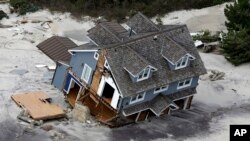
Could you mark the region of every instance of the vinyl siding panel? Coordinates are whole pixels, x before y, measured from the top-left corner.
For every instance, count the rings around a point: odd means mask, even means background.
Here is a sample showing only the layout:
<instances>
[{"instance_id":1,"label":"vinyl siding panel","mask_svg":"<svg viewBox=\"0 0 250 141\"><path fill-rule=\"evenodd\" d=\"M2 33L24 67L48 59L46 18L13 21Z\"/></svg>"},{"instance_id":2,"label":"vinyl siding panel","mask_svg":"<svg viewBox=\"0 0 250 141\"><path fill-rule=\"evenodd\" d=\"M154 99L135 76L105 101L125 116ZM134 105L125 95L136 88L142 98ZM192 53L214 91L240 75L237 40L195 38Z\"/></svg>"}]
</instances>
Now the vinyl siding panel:
<instances>
[{"instance_id":1,"label":"vinyl siding panel","mask_svg":"<svg viewBox=\"0 0 250 141\"><path fill-rule=\"evenodd\" d=\"M94 71L96 68L97 61L94 57L95 52L75 52L74 55L73 54L70 62L70 67L71 65L72 69L80 79L83 71L84 65L85 64L86 64L92 69L91 72L90 77L87 83L90 85L91 83Z\"/></svg>"},{"instance_id":2,"label":"vinyl siding panel","mask_svg":"<svg viewBox=\"0 0 250 141\"><path fill-rule=\"evenodd\" d=\"M60 63L57 63L57 65L56 69L54 73L54 76L52 81L52 85L53 85L60 90L64 89L63 88L64 83L66 78L68 66L65 65Z\"/></svg>"},{"instance_id":3,"label":"vinyl siding panel","mask_svg":"<svg viewBox=\"0 0 250 141\"><path fill-rule=\"evenodd\" d=\"M199 77L193 77L192 80L192 82L190 86L182 89L177 90L177 86L179 82L175 82L169 85L167 90L163 92L161 92L161 94L167 95L170 94L175 93L175 92L184 90L192 88L197 86L198 85L198 81ZM129 104L131 97L127 97L123 98L122 103L122 107L125 108L141 103L152 100L153 98L159 94L160 94L160 93L156 94L154 94L154 89L150 89L152 90L147 91L145 95L144 100L133 104Z\"/></svg>"}]
</instances>

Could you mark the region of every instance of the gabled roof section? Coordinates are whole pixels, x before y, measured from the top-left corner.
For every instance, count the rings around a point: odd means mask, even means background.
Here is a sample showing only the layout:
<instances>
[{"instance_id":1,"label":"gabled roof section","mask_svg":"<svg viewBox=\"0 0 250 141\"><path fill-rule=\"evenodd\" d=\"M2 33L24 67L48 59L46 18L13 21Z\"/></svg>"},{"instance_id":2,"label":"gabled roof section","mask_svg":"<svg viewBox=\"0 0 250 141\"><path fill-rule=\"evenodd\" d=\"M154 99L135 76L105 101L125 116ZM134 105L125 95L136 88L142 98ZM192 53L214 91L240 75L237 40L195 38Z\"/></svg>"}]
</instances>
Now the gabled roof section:
<instances>
[{"instance_id":1,"label":"gabled roof section","mask_svg":"<svg viewBox=\"0 0 250 141\"><path fill-rule=\"evenodd\" d=\"M70 49L77 47L77 46L73 41L66 37L54 36L50 38L49 38L36 46L45 54L50 58L55 61L57 61L61 60L67 62L70 60L71 56L69 52L67 51Z\"/></svg>"},{"instance_id":2,"label":"gabled roof section","mask_svg":"<svg viewBox=\"0 0 250 141\"><path fill-rule=\"evenodd\" d=\"M143 57L136 52L132 49L128 47L124 47L125 55L123 59L123 63L122 64L125 70L127 71L134 76L138 75L142 70L149 66L154 67L152 68L156 69L154 66Z\"/></svg>"},{"instance_id":3,"label":"gabled roof section","mask_svg":"<svg viewBox=\"0 0 250 141\"><path fill-rule=\"evenodd\" d=\"M144 15L140 12L139 12L135 15L125 23L137 33L153 32L159 31L160 29L159 27Z\"/></svg>"},{"instance_id":4,"label":"gabled roof section","mask_svg":"<svg viewBox=\"0 0 250 141\"><path fill-rule=\"evenodd\" d=\"M116 22L101 22L101 24L100 22L101 26L105 28L111 32L116 35L124 33L128 32L127 31L125 28Z\"/></svg>"},{"instance_id":5,"label":"gabled roof section","mask_svg":"<svg viewBox=\"0 0 250 141\"><path fill-rule=\"evenodd\" d=\"M198 76L206 73L206 70L196 48L194 46L192 39L186 26L178 26L180 27L172 28L167 30L161 31L157 34L155 33L148 35L119 44L114 46L110 46L106 48L106 59L108 60L111 71L114 78L120 90L121 94L125 97L132 96L137 94L143 92L172 83L178 81L189 78ZM157 70L154 75L146 80L135 83L132 82L128 72L124 68L123 63L126 58L127 48L125 47L129 47L149 62L154 65ZM162 55L162 49L163 45L166 45L166 36L172 40L179 45L179 47L184 49L186 52L184 53L190 54L195 58L192 62L189 67L186 67L172 72L168 65L166 65L166 59ZM154 40L154 35L158 35L157 40Z\"/></svg>"},{"instance_id":6,"label":"gabled roof section","mask_svg":"<svg viewBox=\"0 0 250 141\"><path fill-rule=\"evenodd\" d=\"M182 47L179 45L174 41L167 37L166 38L164 45L163 44L161 53L163 57L169 61L170 61L170 63L174 64L184 56L187 54L186 50Z\"/></svg>"},{"instance_id":7,"label":"gabled roof section","mask_svg":"<svg viewBox=\"0 0 250 141\"><path fill-rule=\"evenodd\" d=\"M109 22L103 21L105 22L100 22L94 27L88 31L88 37L90 38L96 43L100 46L103 45L108 45L117 43L122 42L123 38L122 40L119 36L121 34L127 33L128 34L126 29L119 24L115 22Z\"/></svg>"}]
</instances>

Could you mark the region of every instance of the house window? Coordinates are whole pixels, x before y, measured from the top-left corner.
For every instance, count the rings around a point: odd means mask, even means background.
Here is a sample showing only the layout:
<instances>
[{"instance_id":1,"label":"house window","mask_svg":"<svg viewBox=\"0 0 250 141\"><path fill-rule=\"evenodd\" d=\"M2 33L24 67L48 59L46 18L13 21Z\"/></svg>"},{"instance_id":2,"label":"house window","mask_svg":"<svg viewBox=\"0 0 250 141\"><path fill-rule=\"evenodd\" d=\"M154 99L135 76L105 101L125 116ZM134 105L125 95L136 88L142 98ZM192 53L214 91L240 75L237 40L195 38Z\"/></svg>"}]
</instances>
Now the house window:
<instances>
[{"instance_id":1,"label":"house window","mask_svg":"<svg viewBox=\"0 0 250 141\"><path fill-rule=\"evenodd\" d=\"M177 89L180 89L185 88L191 86L192 78L191 79L187 79L183 81L180 81L178 84Z\"/></svg>"},{"instance_id":2,"label":"house window","mask_svg":"<svg viewBox=\"0 0 250 141\"><path fill-rule=\"evenodd\" d=\"M130 102L130 104L137 103L135 102L143 101L145 96L146 91L145 93L144 91L144 93L136 95L136 96L131 97Z\"/></svg>"},{"instance_id":3,"label":"house window","mask_svg":"<svg viewBox=\"0 0 250 141\"><path fill-rule=\"evenodd\" d=\"M87 83L88 83L91 73L92 70L91 67L90 67L86 64L85 63L83 70L81 78L82 79Z\"/></svg>"},{"instance_id":4,"label":"house window","mask_svg":"<svg viewBox=\"0 0 250 141\"><path fill-rule=\"evenodd\" d=\"M107 67L105 68L109 69L109 65L107 61L108 60L105 60L104 67Z\"/></svg>"},{"instance_id":5,"label":"house window","mask_svg":"<svg viewBox=\"0 0 250 141\"><path fill-rule=\"evenodd\" d=\"M178 69L186 67L188 62L188 58L186 57L184 57L180 59L181 60L177 62L175 69Z\"/></svg>"},{"instance_id":6,"label":"house window","mask_svg":"<svg viewBox=\"0 0 250 141\"><path fill-rule=\"evenodd\" d=\"M155 88L154 93L155 94L157 94L161 92L166 91L168 88L168 84L167 86L163 86L158 88Z\"/></svg>"},{"instance_id":7,"label":"house window","mask_svg":"<svg viewBox=\"0 0 250 141\"><path fill-rule=\"evenodd\" d=\"M99 57L99 54L96 52L95 51L94 57L97 61Z\"/></svg>"},{"instance_id":8,"label":"house window","mask_svg":"<svg viewBox=\"0 0 250 141\"><path fill-rule=\"evenodd\" d=\"M150 69L148 68L144 69L139 75L137 81L141 81L144 80L148 78L150 73Z\"/></svg>"}]
</instances>

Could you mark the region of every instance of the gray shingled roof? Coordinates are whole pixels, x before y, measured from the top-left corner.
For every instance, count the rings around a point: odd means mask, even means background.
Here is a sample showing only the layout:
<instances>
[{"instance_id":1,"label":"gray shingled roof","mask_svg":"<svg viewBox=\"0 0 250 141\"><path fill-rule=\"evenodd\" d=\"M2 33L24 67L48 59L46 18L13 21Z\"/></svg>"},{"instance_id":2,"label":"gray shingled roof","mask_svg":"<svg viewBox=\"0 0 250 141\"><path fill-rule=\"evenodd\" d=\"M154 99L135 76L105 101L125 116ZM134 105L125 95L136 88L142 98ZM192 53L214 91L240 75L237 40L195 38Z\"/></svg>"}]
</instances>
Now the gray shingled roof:
<instances>
[{"instance_id":1,"label":"gray shingled roof","mask_svg":"<svg viewBox=\"0 0 250 141\"><path fill-rule=\"evenodd\" d=\"M187 54L186 50L175 42L167 37L165 40L166 42L164 46L163 44L162 50L161 52L164 57L168 59L171 63L175 64L179 59L180 61L180 58Z\"/></svg>"},{"instance_id":2,"label":"gray shingled roof","mask_svg":"<svg viewBox=\"0 0 250 141\"><path fill-rule=\"evenodd\" d=\"M191 89L185 90L184 91L180 91L176 93L170 95L166 95L166 96L161 94L156 96L153 100L138 104L127 108L123 109L123 112L128 116L137 113L139 111L143 111L149 109L153 112L158 116L162 113L161 112L171 105L171 104L176 106L178 107L173 101L183 97L190 96L196 93L195 87Z\"/></svg>"},{"instance_id":3,"label":"gray shingled roof","mask_svg":"<svg viewBox=\"0 0 250 141\"><path fill-rule=\"evenodd\" d=\"M141 13L139 12L135 15L125 23L137 33L153 32L159 31L160 28L156 25L150 20L145 16Z\"/></svg>"},{"instance_id":4,"label":"gray shingled roof","mask_svg":"<svg viewBox=\"0 0 250 141\"><path fill-rule=\"evenodd\" d=\"M194 45L191 37L186 26L182 26L171 30L166 33L160 33L157 40L153 40L153 36L149 36L144 38L140 38L131 42L127 42L126 44L106 49L107 52L106 57L108 61L112 73L121 92L124 97L130 96L158 87L170 84L170 83L182 80L188 78L198 76L207 72ZM123 60L126 59L127 53L124 48L126 45L135 51L146 60L152 64L158 69L156 72L153 72L153 76L145 80L135 83L132 82L130 78L128 73L123 69ZM196 59L191 61L191 66L186 67L181 69L172 71L168 66L166 60L162 57L161 53L162 47L167 45L166 38L170 38L179 44L188 53L192 54ZM134 67L138 64L135 62Z\"/></svg>"},{"instance_id":5,"label":"gray shingled roof","mask_svg":"<svg viewBox=\"0 0 250 141\"><path fill-rule=\"evenodd\" d=\"M124 49L125 56L124 56L122 65L123 65L124 68L131 73L135 76L139 73L144 69L149 66L153 66L152 67L154 66L144 58L137 53L132 49L128 47L124 47L123 49Z\"/></svg>"},{"instance_id":6,"label":"gray shingled roof","mask_svg":"<svg viewBox=\"0 0 250 141\"><path fill-rule=\"evenodd\" d=\"M201 75L207 72L197 51L187 28L185 25L170 25L158 26L156 25L141 13L138 13L127 22L130 27L138 33L129 37L129 33L125 32L125 30L116 23L104 22L89 30L89 34L91 39L98 43L100 48L105 48L107 53L106 55L112 74L121 93L125 97L130 96L158 87L167 85L173 82L179 81L184 79ZM153 76L148 79L135 83L131 81L129 74L126 70L127 70L133 74L137 74L143 68L149 64L153 64L157 71L153 72ZM178 61L182 57L187 53L192 55L196 59L191 61L191 65L185 68L172 71L167 64L165 57L174 62ZM157 41L153 37L157 35ZM111 30L113 26L115 30ZM128 46L131 51L129 51Z\"/></svg>"},{"instance_id":7,"label":"gray shingled roof","mask_svg":"<svg viewBox=\"0 0 250 141\"><path fill-rule=\"evenodd\" d=\"M72 41L69 38L65 37L54 36L44 41L37 45L38 48L45 54L53 60L55 61L59 61L60 60L68 62L70 60L71 56L68 51L70 49L77 47L77 45Z\"/></svg>"},{"instance_id":8,"label":"gray shingled roof","mask_svg":"<svg viewBox=\"0 0 250 141\"><path fill-rule=\"evenodd\" d=\"M121 42L119 38L107 28L100 23L98 24L94 27L89 30L88 31L88 35L86 35L90 38L96 43L100 46L113 44Z\"/></svg>"},{"instance_id":9,"label":"gray shingled roof","mask_svg":"<svg viewBox=\"0 0 250 141\"><path fill-rule=\"evenodd\" d=\"M107 28L105 29L115 34L116 35L124 33L128 33L128 31L122 26L116 22L101 22L100 25L105 28Z\"/></svg>"}]
</instances>

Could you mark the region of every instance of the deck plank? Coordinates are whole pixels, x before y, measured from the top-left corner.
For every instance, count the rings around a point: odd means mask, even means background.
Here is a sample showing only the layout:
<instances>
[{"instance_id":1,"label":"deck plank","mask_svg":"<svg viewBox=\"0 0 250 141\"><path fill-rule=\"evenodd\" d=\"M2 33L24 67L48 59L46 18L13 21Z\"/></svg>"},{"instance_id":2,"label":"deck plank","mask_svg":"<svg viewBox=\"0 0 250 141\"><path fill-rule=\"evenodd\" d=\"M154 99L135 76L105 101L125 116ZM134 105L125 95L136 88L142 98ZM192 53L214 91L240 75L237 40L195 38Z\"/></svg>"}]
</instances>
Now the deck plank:
<instances>
[{"instance_id":1,"label":"deck plank","mask_svg":"<svg viewBox=\"0 0 250 141\"><path fill-rule=\"evenodd\" d=\"M27 109L31 117L35 120L44 120L57 118L64 117L65 115L65 113L62 108L56 105L52 104L51 104L46 100L49 99L48 95L43 92L37 91L35 92L31 92L20 94L12 95L11 97L16 103L18 105L23 108Z\"/></svg>"}]
</instances>

